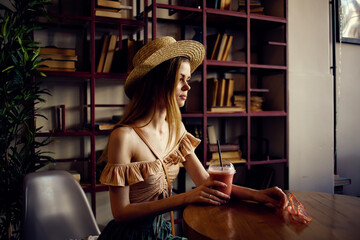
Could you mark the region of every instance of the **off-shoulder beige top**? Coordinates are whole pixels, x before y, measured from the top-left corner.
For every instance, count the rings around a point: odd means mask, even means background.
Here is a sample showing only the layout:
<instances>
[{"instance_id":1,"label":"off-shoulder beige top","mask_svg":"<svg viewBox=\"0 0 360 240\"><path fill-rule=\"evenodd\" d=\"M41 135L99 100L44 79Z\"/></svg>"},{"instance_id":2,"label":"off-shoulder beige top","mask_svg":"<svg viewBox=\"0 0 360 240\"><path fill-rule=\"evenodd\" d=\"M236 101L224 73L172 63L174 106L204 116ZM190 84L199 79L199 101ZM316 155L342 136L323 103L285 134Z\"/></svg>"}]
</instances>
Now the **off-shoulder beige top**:
<instances>
[{"instance_id":1,"label":"off-shoulder beige top","mask_svg":"<svg viewBox=\"0 0 360 240\"><path fill-rule=\"evenodd\" d=\"M157 158L157 160L134 162L127 164L121 164L107 163L100 177L100 182L105 185L114 186L130 186L130 202L133 203L157 200L160 198L165 198L169 196L168 189L168 185L165 172L161 162L162 160L167 169L169 179L172 184L179 172L179 163L184 162L187 155L194 152L195 148L199 145L200 140L187 132L183 134L174 148L167 153L163 159L160 159L144 136L138 128L132 127L137 132L139 136L147 145Z\"/></svg>"}]
</instances>

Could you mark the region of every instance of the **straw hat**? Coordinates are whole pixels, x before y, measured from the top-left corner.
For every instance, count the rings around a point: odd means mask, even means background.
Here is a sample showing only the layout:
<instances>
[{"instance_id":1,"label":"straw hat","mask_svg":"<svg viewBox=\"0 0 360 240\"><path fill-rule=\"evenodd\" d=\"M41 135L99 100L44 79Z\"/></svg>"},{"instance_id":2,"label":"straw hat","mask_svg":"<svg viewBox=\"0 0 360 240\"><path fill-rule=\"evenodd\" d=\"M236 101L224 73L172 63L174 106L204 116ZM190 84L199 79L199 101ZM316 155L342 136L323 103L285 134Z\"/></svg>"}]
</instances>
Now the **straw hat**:
<instances>
[{"instance_id":1,"label":"straw hat","mask_svg":"<svg viewBox=\"0 0 360 240\"><path fill-rule=\"evenodd\" d=\"M175 57L182 56L187 57L190 61L191 73L193 73L197 67L201 64L203 60L205 55L205 51L204 46L200 43L196 41L190 40L185 40L177 41L173 38L168 36L166 37L162 37L151 41L139 50L134 57L133 62L134 69L130 73L127 78L125 82L125 92L129 98L132 98L134 91L136 87L136 83L149 72L158 65L165 61Z\"/></svg>"}]
</instances>

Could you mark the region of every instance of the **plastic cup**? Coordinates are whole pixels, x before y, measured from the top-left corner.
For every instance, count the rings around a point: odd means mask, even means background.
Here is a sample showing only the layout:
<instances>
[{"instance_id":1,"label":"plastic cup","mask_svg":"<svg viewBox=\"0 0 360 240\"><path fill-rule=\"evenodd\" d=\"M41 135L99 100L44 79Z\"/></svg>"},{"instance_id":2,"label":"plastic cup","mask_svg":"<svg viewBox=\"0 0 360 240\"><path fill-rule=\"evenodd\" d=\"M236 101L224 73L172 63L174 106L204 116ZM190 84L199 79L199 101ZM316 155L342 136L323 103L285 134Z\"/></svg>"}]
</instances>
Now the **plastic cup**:
<instances>
[{"instance_id":1,"label":"plastic cup","mask_svg":"<svg viewBox=\"0 0 360 240\"><path fill-rule=\"evenodd\" d=\"M208 170L211 180L215 180L220 181L228 185L226 186L228 187L216 187L216 189L230 196L232 188L233 177L236 172L234 167L232 163L230 161L226 160L222 160L222 167L219 160L213 160L210 164Z\"/></svg>"}]
</instances>

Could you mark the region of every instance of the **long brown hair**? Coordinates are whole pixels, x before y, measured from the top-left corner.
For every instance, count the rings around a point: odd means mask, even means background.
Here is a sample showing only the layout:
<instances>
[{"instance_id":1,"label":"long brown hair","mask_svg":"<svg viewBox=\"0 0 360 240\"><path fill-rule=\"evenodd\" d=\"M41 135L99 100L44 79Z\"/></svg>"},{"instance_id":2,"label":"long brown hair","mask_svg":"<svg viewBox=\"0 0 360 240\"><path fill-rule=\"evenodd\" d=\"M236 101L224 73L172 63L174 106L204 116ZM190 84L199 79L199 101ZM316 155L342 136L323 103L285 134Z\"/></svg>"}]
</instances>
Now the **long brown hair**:
<instances>
[{"instance_id":1,"label":"long brown hair","mask_svg":"<svg viewBox=\"0 0 360 240\"><path fill-rule=\"evenodd\" d=\"M180 66L183 62L188 62L188 59L184 57L177 57L166 61L151 70L144 78L139 81L139 86L125 111L123 118L119 121L118 125L127 125L146 115L154 107L156 108L158 104L162 101L164 102L166 109L166 118L168 122L170 136L168 142L168 147L173 138L172 127L175 127L175 140L178 140L180 136L181 118L180 110L175 97L175 90L179 80L178 74Z\"/></svg>"},{"instance_id":2,"label":"long brown hair","mask_svg":"<svg viewBox=\"0 0 360 240\"><path fill-rule=\"evenodd\" d=\"M145 116L162 101L165 105L166 109L166 120L168 121L169 137L167 144L167 148L170 146L174 138L173 134L175 129L175 143L179 140L181 127L181 113L175 97L175 91L179 81L179 71L180 65L184 62L190 62L186 57L177 57L166 61L157 66L148 73L143 79L139 80L138 87L128 105L122 118L115 126L118 127L131 124L140 118ZM99 160L99 162L107 160L107 147ZM153 115L149 122L142 126L137 127L143 127L150 123L154 115Z\"/></svg>"}]
</instances>

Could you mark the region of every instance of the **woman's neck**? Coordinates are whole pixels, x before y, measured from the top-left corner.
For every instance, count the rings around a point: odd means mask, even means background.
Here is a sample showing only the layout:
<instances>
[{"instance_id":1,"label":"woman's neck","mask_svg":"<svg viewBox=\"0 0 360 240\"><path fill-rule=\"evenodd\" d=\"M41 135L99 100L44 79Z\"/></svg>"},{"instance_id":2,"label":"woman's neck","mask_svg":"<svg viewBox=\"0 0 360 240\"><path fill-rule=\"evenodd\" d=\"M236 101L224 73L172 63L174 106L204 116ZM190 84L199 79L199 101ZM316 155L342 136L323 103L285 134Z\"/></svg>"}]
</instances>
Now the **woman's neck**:
<instances>
[{"instance_id":1,"label":"woman's neck","mask_svg":"<svg viewBox=\"0 0 360 240\"><path fill-rule=\"evenodd\" d=\"M146 125L157 131L161 133L166 125L166 129L167 127L166 114L166 109L161 107L156 107L158 108L153 108L153 109L149 111L147 115L137 121L137 125L139 126L143 126Z\"/></svg>"}]
</instances>

